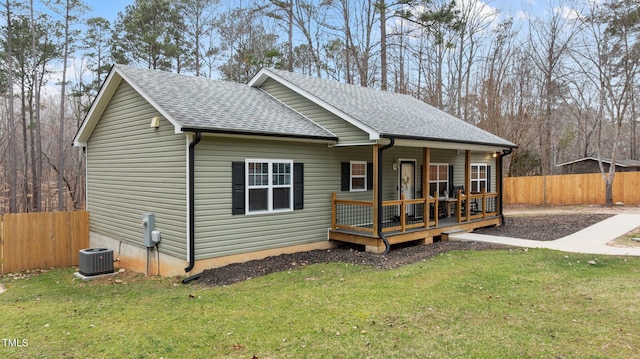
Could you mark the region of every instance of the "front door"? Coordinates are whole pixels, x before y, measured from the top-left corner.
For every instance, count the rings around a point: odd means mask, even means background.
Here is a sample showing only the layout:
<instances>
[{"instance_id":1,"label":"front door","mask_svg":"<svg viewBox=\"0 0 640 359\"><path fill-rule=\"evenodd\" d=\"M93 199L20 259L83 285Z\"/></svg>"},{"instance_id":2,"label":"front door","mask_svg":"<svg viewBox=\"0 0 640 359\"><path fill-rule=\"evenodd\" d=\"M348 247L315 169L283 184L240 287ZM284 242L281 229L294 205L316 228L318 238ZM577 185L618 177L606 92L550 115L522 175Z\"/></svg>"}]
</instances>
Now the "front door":
<instances>
[{"instance_id":1,"label":"front door","mask_svg":"<svg viewBox=\"0 0 640 359\"><path fill-rule=\"evenodd\" d=\"M399 198L403 193L405 199L415 199L416 189L415 191L416 179L416 160L403 160L400 162L399 181ZM414 215L414 205L410 205L412 206L407 206L407 215Z\"/></svg>"}]
</instances>

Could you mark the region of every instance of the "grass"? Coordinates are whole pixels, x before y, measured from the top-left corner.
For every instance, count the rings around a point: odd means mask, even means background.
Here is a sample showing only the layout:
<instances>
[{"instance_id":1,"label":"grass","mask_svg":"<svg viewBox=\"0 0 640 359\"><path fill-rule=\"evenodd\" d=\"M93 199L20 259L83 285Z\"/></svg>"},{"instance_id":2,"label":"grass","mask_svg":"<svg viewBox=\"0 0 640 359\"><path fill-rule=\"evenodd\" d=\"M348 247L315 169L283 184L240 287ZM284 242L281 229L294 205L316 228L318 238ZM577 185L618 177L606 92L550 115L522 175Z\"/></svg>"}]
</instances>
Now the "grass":
<instances>
[{"instance_id":1,"label":"grass","mask_svg":"<svg viewBox=\"0 0 640 359\"><path fill-rule=\"evenodd\" d=\"M7 291L0 296L0 358L116 357L139 358L411 358L419 357L448 358L456 357L475 358L553 357L560 358L629 358L635 356L640 345L640 290L638 283L640 259L569 254L547 250L449 252L435 258L387 271L338 263L308 266L291 271L274 274L225 287L209 288L194 284L184 285L176 278L147 278L129 273L86 283L73 278L73 269L54 270L24 279L0 278ZM4 339L26 340L29 345L11 346Z\"/></svg>"}]
</instances>

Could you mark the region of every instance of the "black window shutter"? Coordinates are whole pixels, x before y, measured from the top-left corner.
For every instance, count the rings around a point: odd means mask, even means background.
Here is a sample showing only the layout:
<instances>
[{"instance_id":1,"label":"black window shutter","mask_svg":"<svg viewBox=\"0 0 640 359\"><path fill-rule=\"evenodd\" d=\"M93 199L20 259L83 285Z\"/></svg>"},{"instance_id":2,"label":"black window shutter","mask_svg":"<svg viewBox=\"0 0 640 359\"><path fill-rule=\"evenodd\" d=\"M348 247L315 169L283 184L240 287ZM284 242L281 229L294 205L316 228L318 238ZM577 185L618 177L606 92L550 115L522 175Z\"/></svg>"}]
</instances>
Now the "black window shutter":
<instances>
[{"instance_id":1,"label":"black window shutter","mask_svg":"<svg viewBox=\"0 0 640 359\"><path fill-rule=\"evenodd\" d=\"M449 164L448 173L449 176L448 181L449 188L447 190L450 196L454 196L453 190L454 184L454 166Z\"/></svg>"},{"instance_id":2,"label":"black window shutter","mask_svg":"<svg viewBox=\"0 0 640 359\"><path fill-rule=\"evenodd\" d=\"M373 169L373 163L367 163L367 190L373 190L373 185L374 181L373 174L374 170Z\"/></svg>"},{"instance_id":3,"label":"black window shutter","mask_svg":"<svg viewBox=\"0 0 640 359\"><path fill-rule=\"evenodd\" d=\"M294 210L304 209L304 163L294 163L293 181L294 185Z\"/></svg>"},{"instance_id":4,"label":"black window shutter","mask_svg":"<svg viewBox=\"0 0 640 359\"><path fill-rule=\"evenodd\" d=\"M486 188L486 192L490 192L491 190L491 166L489 165L487 165L486 170L487 181Z\"/></svg>"},{"instance_id":5,"label":"black window shutter","mask_svg":"<svg viewBox=\"0 0 640 359\"><path fill-rule=\"evenodd\" d=\"M241 214L245 214L245 162L232 162L232 215Z\"/></svg>"},{"instance_id":6,"label":"black window shutter","mask_svg":"<svg viewBox=\"0 0 640 359\"><path fill-rule=\"evenodd\" d=\"M341 165L341 191L349 191L350 189L350 163L348 162L342 162Z\"/></svg>"}]
</instances>

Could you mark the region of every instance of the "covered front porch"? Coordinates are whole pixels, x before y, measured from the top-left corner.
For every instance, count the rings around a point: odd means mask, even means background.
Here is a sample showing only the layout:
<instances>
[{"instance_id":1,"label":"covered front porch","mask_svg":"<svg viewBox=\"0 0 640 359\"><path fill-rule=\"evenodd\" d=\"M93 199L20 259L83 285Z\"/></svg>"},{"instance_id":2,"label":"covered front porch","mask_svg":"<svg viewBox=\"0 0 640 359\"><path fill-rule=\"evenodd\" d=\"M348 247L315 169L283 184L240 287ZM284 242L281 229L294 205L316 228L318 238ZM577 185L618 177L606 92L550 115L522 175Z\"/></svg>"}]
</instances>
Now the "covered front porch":
<instances>
[{"instance_id":1,"label":"covered front porch","mask_svg":"<svg viewBox=\"0 0 640 359\"><path fill-rule=\"evenodd\" d=\"M502 156L506 153L498 150L436 148L438 162L432 162L432 147L423 147L420 161L403 169L404 161L392 156L383 157L384 151L395 144L391 143L383 146L377 144L372 146L372 189L370 199L355 198L349 193L340 194L333 192L331 202L331 226L328 236L332 240L364 245L368 252L381 253L388 251L391 245L414 241L431 244L438 237L445 241L450 233L473 230L478 228L502 224L501 196L502 180ZM464 178L453 179L453 172L464 173ZM382 172L391 171L397 172L398 181L393 181L394 175ZM495 172L495 178L490 180L491 167ZM449 155L449 163L441 163ZM413 179L410 171L414 171ZM421 194L428 191L428 195Z\"/></svg>"}]
</instances>

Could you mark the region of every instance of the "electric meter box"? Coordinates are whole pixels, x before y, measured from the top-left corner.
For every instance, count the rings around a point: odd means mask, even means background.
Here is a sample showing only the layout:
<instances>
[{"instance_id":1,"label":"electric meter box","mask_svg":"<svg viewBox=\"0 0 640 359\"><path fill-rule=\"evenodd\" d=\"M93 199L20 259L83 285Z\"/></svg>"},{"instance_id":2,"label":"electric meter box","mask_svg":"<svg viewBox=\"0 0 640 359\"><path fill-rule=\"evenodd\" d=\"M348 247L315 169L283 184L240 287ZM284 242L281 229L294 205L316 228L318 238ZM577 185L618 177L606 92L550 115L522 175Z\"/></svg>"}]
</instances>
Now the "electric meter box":
<instances>
[{"instance_id":1,"label":"electric meter box","mask_svg":"<svg viewBox=\"0 0 640 359\"><path fill-rule=\"evenodd\" d=\"M155 225L155 215L152 213L143 213L142 221L143 229L143 243L145 247L153 247L157 244L153 240L153 233Z\"/></svg>"}]
</instances>

